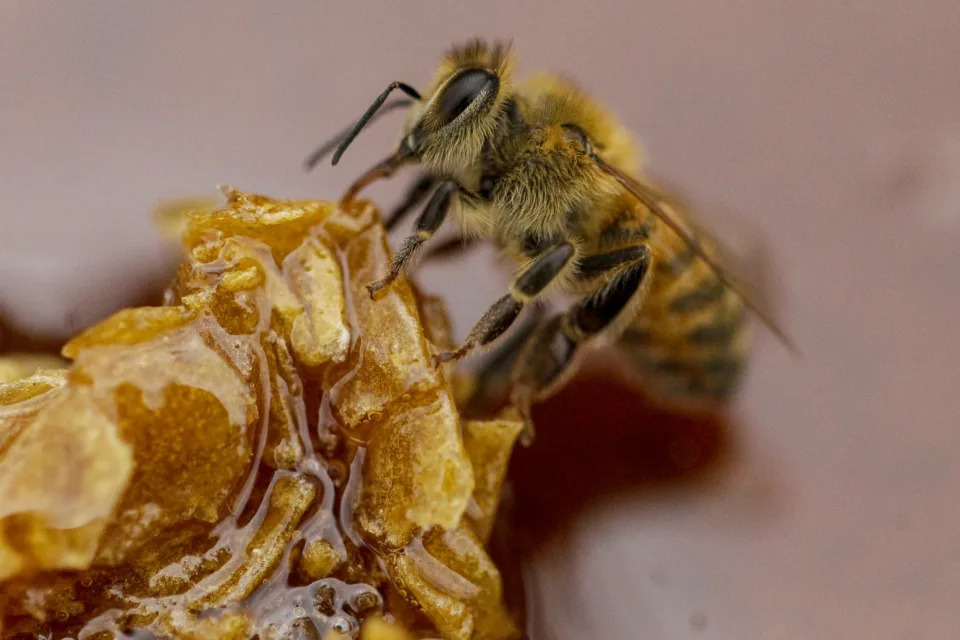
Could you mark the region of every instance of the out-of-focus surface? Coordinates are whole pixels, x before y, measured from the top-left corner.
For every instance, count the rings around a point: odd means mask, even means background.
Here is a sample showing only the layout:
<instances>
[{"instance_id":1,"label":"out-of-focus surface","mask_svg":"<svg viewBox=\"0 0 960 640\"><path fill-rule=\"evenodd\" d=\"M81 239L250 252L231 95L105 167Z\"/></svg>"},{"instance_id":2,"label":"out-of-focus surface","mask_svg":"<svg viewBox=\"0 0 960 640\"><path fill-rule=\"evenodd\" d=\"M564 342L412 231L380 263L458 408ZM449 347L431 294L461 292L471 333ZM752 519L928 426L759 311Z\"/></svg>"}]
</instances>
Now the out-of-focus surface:
<instances>
[{"instance_id":1,"label":"out-of-focus surface","mask_svg":"<svg viewBox=\"0 0 960 640\"><path fill-rule=\"evenodd\" d=\"M960 616L960 505L956 500L960 446L959 345L954 329L960 306L960 17L953 3L732 2L515 4L363 3L345 10L327 3L190 2L70 4L21 0L0 4L0 315L48 332L75 330L142 294L145 281L166 279L171 258L158 245L149 212L162 198L209 193L218 181L287 197L332 196L392 145L400 116L386 118L361 137L339 166L304 175L298 164L315 143L358 116L389 80L423 83L450 42L474 35L514 38L522 71L546 67L570 73L607 102L645 142L652 169L701 204L733 211L763 236L776 271L777 301L805 356L796 361L764 335L730 429L736 445L711 482L648 485L569 512L567 522L527 560L533 617L542 638L615 637L627 628L652 638L951 637ZM423 269L425 287L447 297L461 336L506 284L482 250L464 260ZM371 189L384 198L397 187Z\"/></svg>"}]
</instances>

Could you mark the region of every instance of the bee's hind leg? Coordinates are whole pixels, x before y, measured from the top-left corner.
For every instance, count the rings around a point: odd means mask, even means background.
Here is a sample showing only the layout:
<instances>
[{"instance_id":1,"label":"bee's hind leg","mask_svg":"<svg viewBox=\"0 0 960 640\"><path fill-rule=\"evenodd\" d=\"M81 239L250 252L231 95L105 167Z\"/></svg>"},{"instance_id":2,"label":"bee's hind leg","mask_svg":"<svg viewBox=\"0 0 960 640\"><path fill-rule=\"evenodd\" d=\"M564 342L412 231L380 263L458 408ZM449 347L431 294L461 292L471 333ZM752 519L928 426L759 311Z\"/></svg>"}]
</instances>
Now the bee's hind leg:
<instances>
[{"instance_id":1,"label":"bee's hind leg","mask_svg":"<svg viewBox=\"0 0 960 640\"><path fill-rule=\"evenodd\" d=\"M519 356L513 371L512 401L524 418L525 430L521 441L528 445L533 439L533 425L529 415L533 403L550 395L560 387L575 370L574 363L584 342L611 329L617 319L631 307L641 293L650 264L649 251L643 246L636 259L618 271L610 281L562 314L555 315L530 337Z\"/></svg>"},{"instance_id":2,"label":"bee's hind leg","mask_svg":"<svg viewBox=\"0 0 960 640\"><path fill-rule=\"evenodd\" d=\"M461 399L464 414L468 416L482 416L491 414L507 400L510 394L512 373L519 356L530 337L543 323L546 313L545 305L537 303L505 340L483 358L477 368L464 377L469 383L465 386L466 391Z\"/></svg>"}]
</instances>

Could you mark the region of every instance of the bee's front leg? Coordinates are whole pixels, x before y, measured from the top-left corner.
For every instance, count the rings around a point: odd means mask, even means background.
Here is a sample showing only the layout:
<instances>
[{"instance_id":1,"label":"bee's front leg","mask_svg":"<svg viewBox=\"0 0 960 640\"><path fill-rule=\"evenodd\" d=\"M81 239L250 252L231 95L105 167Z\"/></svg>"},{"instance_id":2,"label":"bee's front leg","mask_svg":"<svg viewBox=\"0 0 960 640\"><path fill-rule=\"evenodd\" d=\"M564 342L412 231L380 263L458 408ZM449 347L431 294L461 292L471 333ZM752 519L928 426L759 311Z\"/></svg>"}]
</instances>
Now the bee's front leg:
<instances>
[{"instance_id":1,"label":"bee's front leg","mask_svg":"<svg viewBox=\"0 0 960 640\"><path fill-rule=\"evenodd\" d=\"M372 298L380 290L392 283L403 271L407 264L421 247L439 228L446 218L455 193L461 188L454 180L443 180L437 187L415 224L415 233L404 240L403 244L391 260L389 272L387 276L367 286Z\"/></svg>"},{"instance_id":2,"label":"bee's front leg","mask_svg":"<svg viewBox=\"0 0 960 640\"><path fill-rule=\"evenodd\" d=\"M433 176L428 174L422 174L409 186L405 192L403 199L392 211L388 217L384 220L384 226L388 231L392 231L398 224L404 220L409 213L423 201L437 183L437 179Z\"/></svg>"}]
</instances>

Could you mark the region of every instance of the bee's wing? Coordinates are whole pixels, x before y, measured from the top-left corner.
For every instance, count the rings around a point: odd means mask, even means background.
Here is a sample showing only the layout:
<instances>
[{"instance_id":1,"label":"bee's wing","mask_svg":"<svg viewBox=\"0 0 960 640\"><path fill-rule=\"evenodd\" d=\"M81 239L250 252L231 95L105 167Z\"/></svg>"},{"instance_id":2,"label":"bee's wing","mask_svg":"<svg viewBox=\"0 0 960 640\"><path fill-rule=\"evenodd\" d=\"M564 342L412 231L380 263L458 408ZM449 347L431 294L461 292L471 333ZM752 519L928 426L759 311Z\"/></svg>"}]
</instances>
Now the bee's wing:
<instances>
[{"instance_id":1,"label":"bee's wing","mask_svg":"<svg viewBox=\"0 0 960 640\"><path fill-rule=\"evenodd\" d=\"M780 306L777 294L781 289L774 257L768 239L757 226L748 221L741 215L718 209L710 209L704 213L716 212L716 216L709 216L714 233L715 243L724 259L733 278L739 282L751 299L771 317L780 322L778 311Z\"/></svg>"},{"instance_id":2,"label":"bee's wing","mask_svg":"<svg viewBox=\"0 0 960 640\"><path fill-rule=\"evenodd\" d=\"M613 178L625 189L635 197L682 239L685 244L712 270L720 281L740 296L744 303L783 344L795 354L799 352L794 343L774 319L765 306L755 299L748 287L744 286L734 275L733 270L724 267L706 252L684 223L677 217L676 212L682 206L675 197L666 195L654 186L642 182L607 163L595 153L591 153L592 157L599 167Z\"/></svg>"},{"instance_id":3,"label":"bee's wing","mask_svg":"<svg viewBox=\"0 0 960 640\"><path fill-rule=\"evenodd\" d=\"M670 184L658 180L657 185L663 187L663 192L672 194L668 197L678 210L682 210L692 226L709 237L726 273L763 312L780 324L780 300L777 292L781 291L779 274L768 238L755 222L738 212L725 207L698 204L694 207L685 199L672 195L678 193Z\"/></svg>"}]
</instances>

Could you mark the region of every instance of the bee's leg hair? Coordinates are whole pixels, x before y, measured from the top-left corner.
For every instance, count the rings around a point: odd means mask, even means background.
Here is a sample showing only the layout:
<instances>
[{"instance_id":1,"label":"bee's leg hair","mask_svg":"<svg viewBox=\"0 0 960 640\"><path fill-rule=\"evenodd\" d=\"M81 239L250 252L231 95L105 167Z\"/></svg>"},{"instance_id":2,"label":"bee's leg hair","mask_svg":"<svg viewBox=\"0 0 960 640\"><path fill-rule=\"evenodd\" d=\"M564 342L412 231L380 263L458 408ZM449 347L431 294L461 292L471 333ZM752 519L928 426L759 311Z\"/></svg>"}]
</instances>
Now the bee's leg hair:
<instances>
[{"instance_id":1,"label":"bee's leg hair","mask_svg":"<svg viewBox=\"0 0 960 640\"><path fill-rule=\"evenodd\" d=\"M518 325L510 332L509 336L483 357L477 369L468 375L471 380L469 396L465 400L462 413L469 416L489 414L508 398L511 386L511 375L519 354L530 337L544 322L546 310L542 303L536 302Z\"/></svg>"}]
</instances>

